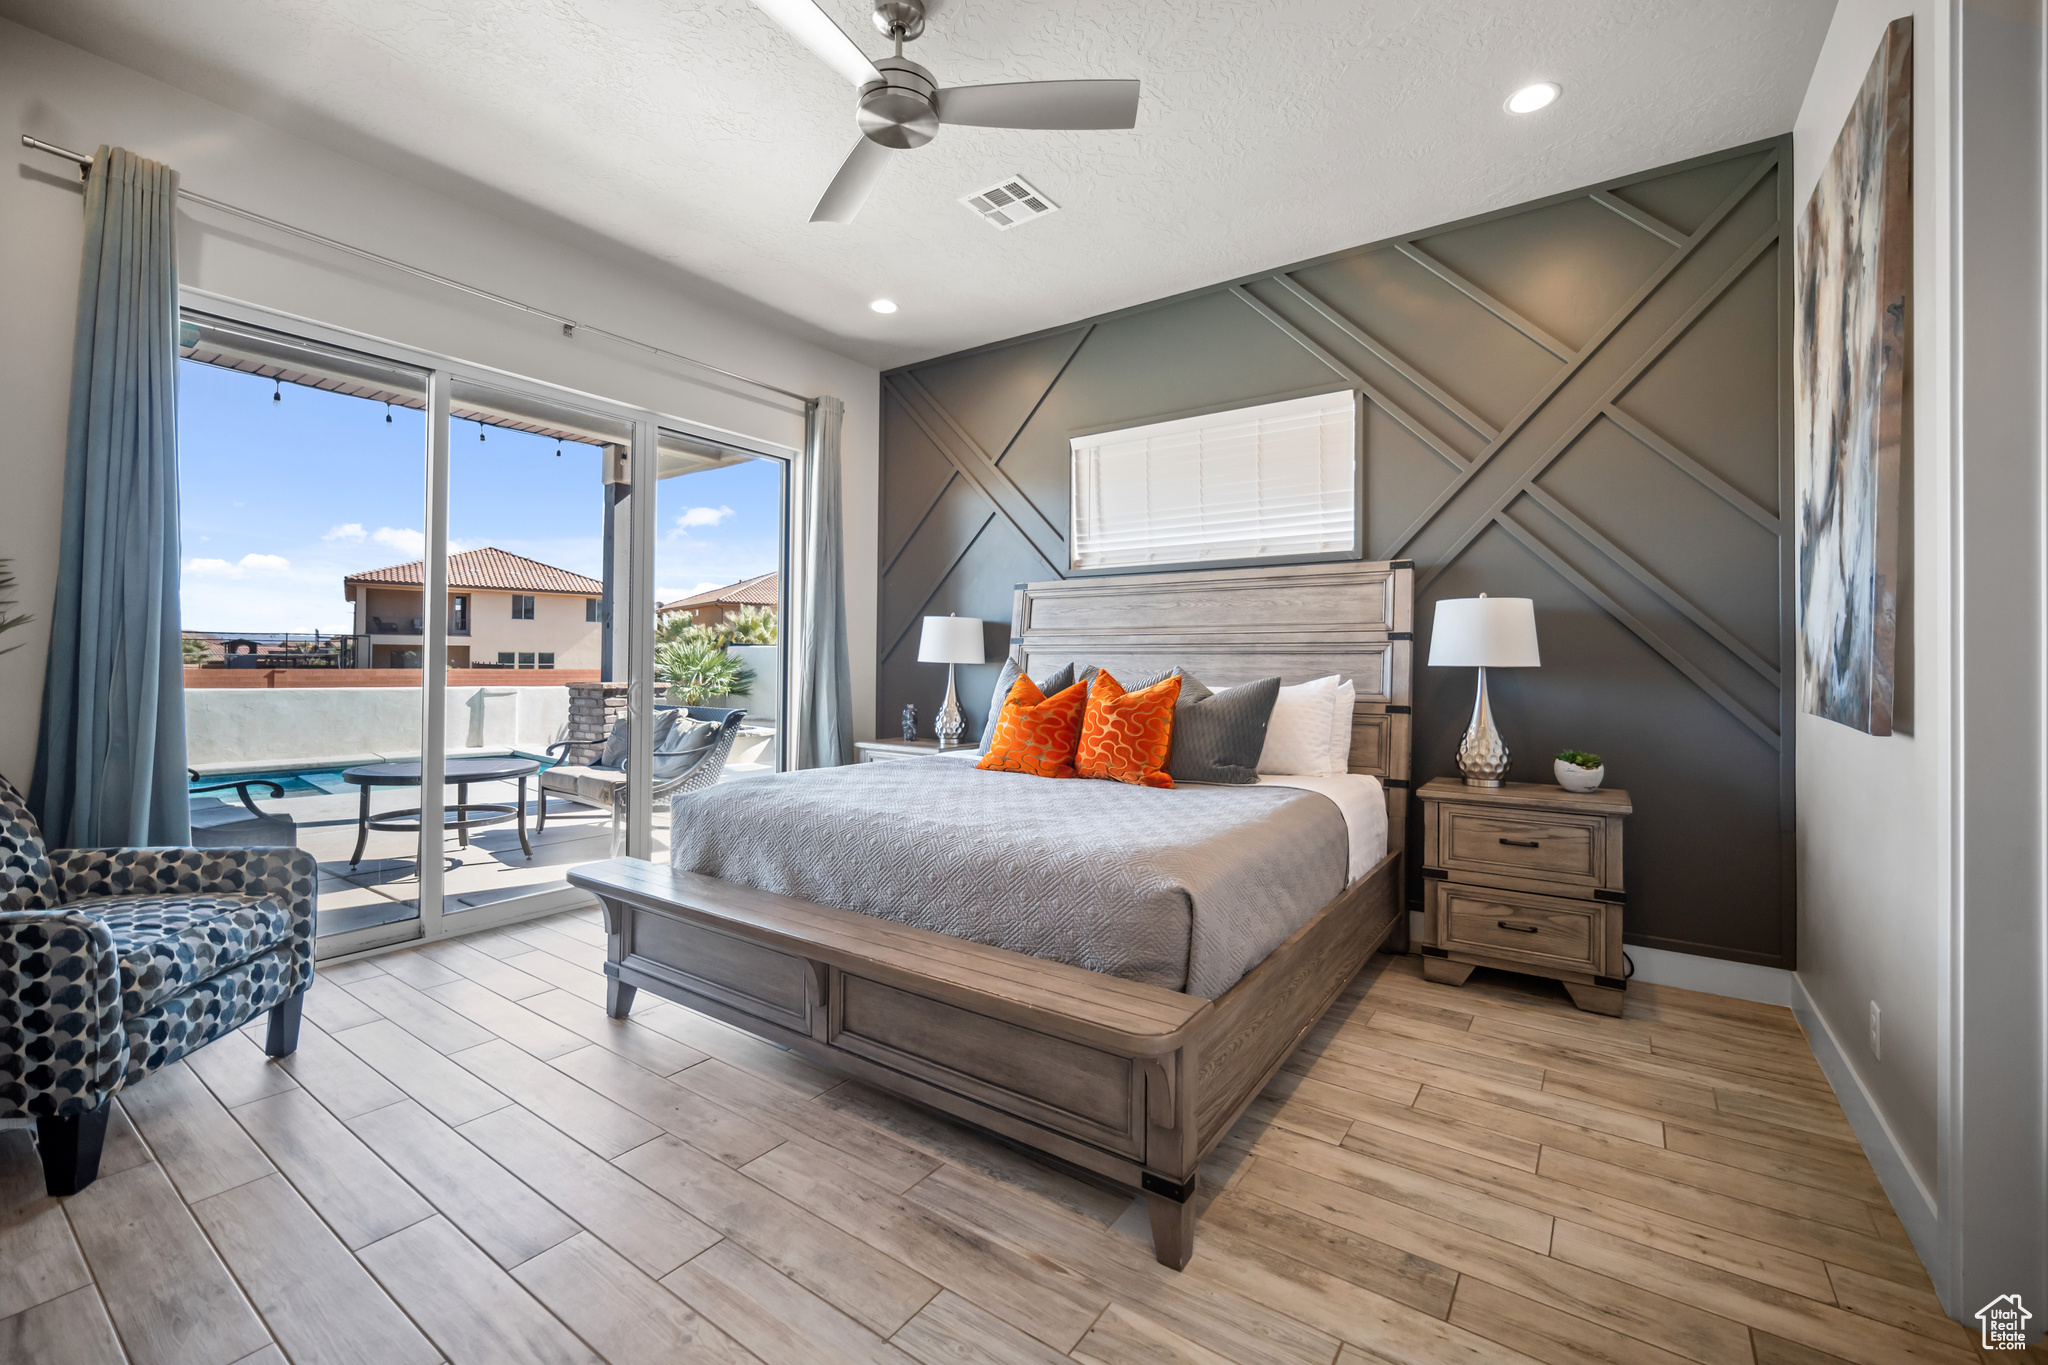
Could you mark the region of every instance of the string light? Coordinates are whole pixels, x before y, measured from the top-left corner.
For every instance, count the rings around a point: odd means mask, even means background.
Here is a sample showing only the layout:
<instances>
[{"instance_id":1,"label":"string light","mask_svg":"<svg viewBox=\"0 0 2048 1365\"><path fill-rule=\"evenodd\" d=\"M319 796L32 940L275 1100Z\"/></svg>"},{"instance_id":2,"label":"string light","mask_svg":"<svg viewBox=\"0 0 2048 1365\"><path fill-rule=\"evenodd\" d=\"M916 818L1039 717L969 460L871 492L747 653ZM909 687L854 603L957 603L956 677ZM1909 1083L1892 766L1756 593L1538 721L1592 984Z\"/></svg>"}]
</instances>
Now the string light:
<instances>
[{"instance_id":1,"label":"string light","mask_svg":"<svg viewBox=\"0 0 2048 1365\"><path fill-rule=\"evenodd\" d=\"M393 420L391 412L391 404L387 401L386 406L387 410L386 415L384 420L386 424L390 424Z\"/></svg>"},{"instance_id":2,"label":"string light","mask_svg":"<svg viewBox=\"0 0 2048 1365\"><path fill-rule=\"evenodd\" d=\"M274 387L273 403L281 402L281 379L274 379Z\"/></svg>"}]
</instances>

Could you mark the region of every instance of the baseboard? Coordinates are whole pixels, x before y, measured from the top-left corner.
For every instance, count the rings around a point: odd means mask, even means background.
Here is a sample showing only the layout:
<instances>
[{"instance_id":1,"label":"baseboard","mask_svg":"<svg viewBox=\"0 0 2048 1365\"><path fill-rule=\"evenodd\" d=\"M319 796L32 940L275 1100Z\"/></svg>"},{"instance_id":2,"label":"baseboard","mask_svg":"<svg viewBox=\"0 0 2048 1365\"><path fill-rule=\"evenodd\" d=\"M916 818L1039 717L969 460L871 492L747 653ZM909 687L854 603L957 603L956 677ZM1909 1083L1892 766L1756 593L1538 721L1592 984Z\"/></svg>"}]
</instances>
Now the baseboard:
<instances>
[{"instance_id":1,"label":"baseboard","mask_svg":"<svg viewBox=\"0 0 2048 1365\"><path fill-rule=\"evenodd\" d=\"M1787 970L1631 944L1625 949L1634 966L1633 980L1784 1007L1792 1006L1795 974Z\"/></svg>"},{"instance_id":2,"label":"baseboard","mask_svg":"<svg viewBox=\"0 0 2048 1365\"><path fill-rule=\"evenodd\" d=\"M1626 950L1634 966L1634 980L1762 1003L1791 1007L1794 973L1785 970L1630 944ZM1409 911L1410 942L1422 943L1423 916L1420 911Z\"/></svg>"},{"instance_id":3,"label":"baseboard","mask_svg":"<svg viewBox=\"0 0 2048 1365\"><path fill-rule=\"evenodd\" d=\"M1791 1008L1808 1036L1809 1044L1844 1113L1934 1285L1948 1284L1948 1245L1935 1198L1906 1159L1900 1144L1872 1100L1848 1054L1795 975L1793 980Z\"/></svg>"}]
</instances>

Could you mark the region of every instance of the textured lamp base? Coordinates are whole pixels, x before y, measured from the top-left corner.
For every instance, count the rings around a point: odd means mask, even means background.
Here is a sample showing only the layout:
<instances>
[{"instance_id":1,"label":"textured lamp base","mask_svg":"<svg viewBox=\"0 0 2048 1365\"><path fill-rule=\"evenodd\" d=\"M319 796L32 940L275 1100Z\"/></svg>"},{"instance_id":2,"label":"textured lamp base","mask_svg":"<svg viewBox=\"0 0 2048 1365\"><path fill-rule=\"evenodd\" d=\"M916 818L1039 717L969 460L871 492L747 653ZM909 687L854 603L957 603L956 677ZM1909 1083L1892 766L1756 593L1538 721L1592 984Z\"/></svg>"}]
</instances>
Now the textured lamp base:
<instances>
[{"instance_id":1,"label":"textured lamp base","mask_svg":"<svg viewBox=\"0 0 2048 1365\"><path fill-rule=\"evenodd\" d=\"M1467 786L1495 788L1502 786L1509 767L1509 750L1494 723L1488 697L1486 669L1478 668L1478 680L1473 717L1457 751L1457 761Z\"/></svg>"},{"instance_id":2,"label":"textured lamp base","mask_svg":"<svg viewBox=\"0 0 2048 1365\"><path fill-rule=\"evenodd\" d=\"M956 684L956 665L948 664L948 688L944 702L935 719L934 733L941 751L962 745L965 732L965 719L957 701Z\"/></svg>"}]
</instances>

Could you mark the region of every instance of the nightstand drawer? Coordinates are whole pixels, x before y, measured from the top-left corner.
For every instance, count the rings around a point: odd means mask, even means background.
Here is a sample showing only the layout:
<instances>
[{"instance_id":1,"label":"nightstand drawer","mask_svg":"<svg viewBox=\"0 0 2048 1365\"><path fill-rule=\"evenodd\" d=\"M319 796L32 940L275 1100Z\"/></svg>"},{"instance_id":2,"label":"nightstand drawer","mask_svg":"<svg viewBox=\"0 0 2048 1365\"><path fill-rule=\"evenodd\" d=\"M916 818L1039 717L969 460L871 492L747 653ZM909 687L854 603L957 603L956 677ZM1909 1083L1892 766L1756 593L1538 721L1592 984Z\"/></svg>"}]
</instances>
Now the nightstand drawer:
<instances>
[{"instance_id":1,"label":"nightstand drawer","mask_svg":"<svg viewBox=\"0 0 2048 1365\"><path fill-rule=\"evenodd\" d=\"M1606 863L1606 821L1597 816L1549 812L1526 812L1444 804L1431 866L1555 881L1581 887L1600 887Z\"/></svg>"},{"instance_id":2,"label":"nightstand drawer","mask_svg":"<svg viewBox=\"0 0 2048 1365\"><path fill-rule=\"evenodd\" d=\"M1431 884L1437 945L1449 951L1467 950L1535 965L1599 973L1604 968L1601 929L1607 908L1603 904L1437 881Z\"/></svg>"}]
</instances>

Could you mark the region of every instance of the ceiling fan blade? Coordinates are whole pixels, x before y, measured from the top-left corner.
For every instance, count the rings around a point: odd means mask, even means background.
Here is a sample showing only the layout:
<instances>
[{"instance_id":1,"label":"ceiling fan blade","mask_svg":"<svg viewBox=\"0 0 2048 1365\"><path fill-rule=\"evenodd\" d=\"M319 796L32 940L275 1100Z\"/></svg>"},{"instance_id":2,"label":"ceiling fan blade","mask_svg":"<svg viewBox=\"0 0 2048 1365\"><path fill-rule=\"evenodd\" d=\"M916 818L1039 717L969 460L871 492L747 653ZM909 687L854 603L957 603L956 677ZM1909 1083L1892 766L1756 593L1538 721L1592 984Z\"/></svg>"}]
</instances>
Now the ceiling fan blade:
<instances>
[{"instance_id":1,"label":"ceiling fan blade","mask_svg":"<svg viewBox=\"0 0 2048 1365\"><path fill-rule=\"evenodd\" d=\"M880 77L871 60L852 42L812 0L754 0L758 7L815 55L856 86Z\"/></svg>"},{"instance_id":2,"label":"ceiling fan blade","mask_svg":"<svg viewBox=\"0 0 2048 1365\"><path fill-rule=\"evenodd\" d=\"M821 198L811 217L810 222L848 223L852 221L878 182L892 154L891 150L864 137L859 141Z\"/></svg>"},{"instance_id":3,"label":"ceiling fan blade","mask_svg":"<svg viewBox=\"0 0 2048 1365\"><path fill-rule=\"evenodd\" d=\"M1024 129L1071 130L1134 128L1141 84L1136 80L1059 80L957 87L942 90L937 99L941 124Z\"/></svg>"}]
</instances>

